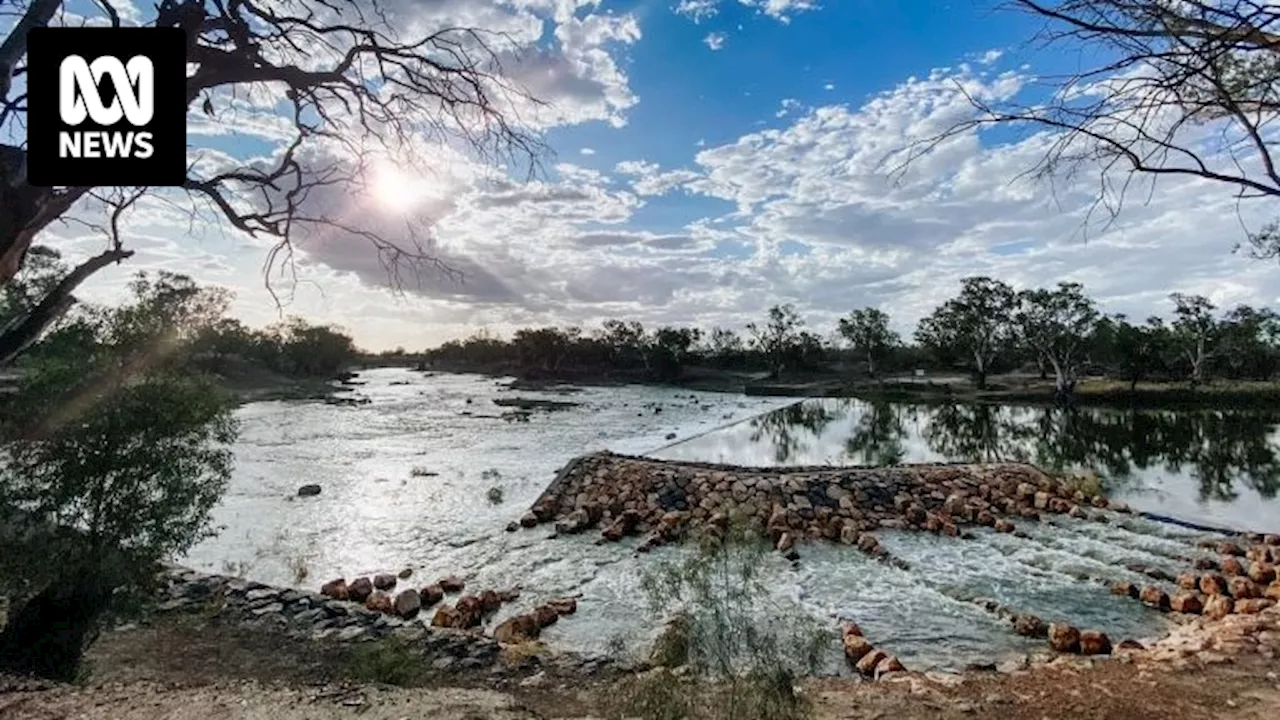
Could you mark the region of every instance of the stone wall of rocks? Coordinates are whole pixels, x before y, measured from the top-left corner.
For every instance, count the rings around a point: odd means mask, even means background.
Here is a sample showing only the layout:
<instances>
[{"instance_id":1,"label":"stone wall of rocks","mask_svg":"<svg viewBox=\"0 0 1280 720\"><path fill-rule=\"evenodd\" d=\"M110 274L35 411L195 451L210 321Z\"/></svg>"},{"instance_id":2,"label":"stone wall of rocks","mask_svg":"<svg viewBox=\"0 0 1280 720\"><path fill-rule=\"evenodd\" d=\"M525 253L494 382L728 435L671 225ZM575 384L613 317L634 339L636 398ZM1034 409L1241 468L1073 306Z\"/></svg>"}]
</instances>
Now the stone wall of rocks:
<instances>
[{"instance_id":1,"label":"stone wall of rocks","mask_svg":"<svg viewBox=\"0 0 1280 720\"><path fill-rule=\"evenodd\" d=\"M488 668L497 662L503 644L527 642L536 638L540 629L577 610L574 598L556 598L495 626L492 637L485 634L482 623L500 603L488 603L491 591L459 597L456 604L442 603L443 597L433 600L442 604L428 625L425 613L405 612L410 605L400 598L420 595L418 590L405 589L393 597L386 591L394 587L394 575L376 576L377 587L365 577L349 583L334 581L325 584L325 593L275 587L242 578L203 573L179 566L167 566L160 574L161 594L156 607L159 612L182 611L212 613L224 619L248 623L300 639L347 643L364 642L395 637L415 648L434 669L446 672ZM553 661L566 668L592 673L611 664L608 659L579 657L571 653L557 653ZM444 580L451 592L462 592L463 584L454 577ZM530 654L522 660L542 661L539 656ZM505 598L509 603L519 596L508 593Z\"/></svg>"},{"instance_id":2,"label":"stone wall of rocks","mask_svg":"<svg viewBox=\"0 0 1280 720\"><path fill-rule=\"evenodd\" d=\"M1034 520L1047 513L1099 519L1099 509L1127 512L1127 506L1081 492L1030 465L1018 463L976 464L927 464L874 468L806 467L767 469L698 463L671 462L607 453L580 456L566 465L518 524L526 528L554 522L557 533L568 534L598 528L604 541L615 541L629 535L647 535L641 551L678 538L692 528L723 529L736 516L770 537L783 552L802 539L824 539L856 546L870 554L888 559L873 532L883 529L914 529L959 536L966 525L985 525L1002 532L1018 532L1014 519Z\"/></svg>"}]
</instances>

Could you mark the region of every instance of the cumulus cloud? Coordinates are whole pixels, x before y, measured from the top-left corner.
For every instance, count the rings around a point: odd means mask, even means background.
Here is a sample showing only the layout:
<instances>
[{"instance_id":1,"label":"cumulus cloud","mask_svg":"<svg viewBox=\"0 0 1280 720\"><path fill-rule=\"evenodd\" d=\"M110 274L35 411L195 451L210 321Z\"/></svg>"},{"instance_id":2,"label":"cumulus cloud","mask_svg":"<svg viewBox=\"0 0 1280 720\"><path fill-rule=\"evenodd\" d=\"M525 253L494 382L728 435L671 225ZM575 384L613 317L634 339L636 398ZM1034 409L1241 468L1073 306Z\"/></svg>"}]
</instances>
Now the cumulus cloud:
<instances>
[{"instance_id":1,"label":"cumulus cloud","mask_svg":"<svg viewBox=\"0 0 1280 720\"><path fill-rule=\"evenodd\" d=\"M789 23L795 14L819 9L819 5L813 0L736 0L739 5L753 9L757 12L784 23ZM672 9L676 14L684 16L697 23L716 16L725 0L682 0Z\"/></svg>"},{"instance_id":2,"label":"cumulus cloud","mask_svg":"<svg viewBox=\"0 0 1280 720\"><path fill-rule=\"evenodd\" d=\"M727 38L726 34L719 32L714 32L709 34L705 37L703 42L713 51L717 51L723 48Z\"/></svg>"}]
</instances>

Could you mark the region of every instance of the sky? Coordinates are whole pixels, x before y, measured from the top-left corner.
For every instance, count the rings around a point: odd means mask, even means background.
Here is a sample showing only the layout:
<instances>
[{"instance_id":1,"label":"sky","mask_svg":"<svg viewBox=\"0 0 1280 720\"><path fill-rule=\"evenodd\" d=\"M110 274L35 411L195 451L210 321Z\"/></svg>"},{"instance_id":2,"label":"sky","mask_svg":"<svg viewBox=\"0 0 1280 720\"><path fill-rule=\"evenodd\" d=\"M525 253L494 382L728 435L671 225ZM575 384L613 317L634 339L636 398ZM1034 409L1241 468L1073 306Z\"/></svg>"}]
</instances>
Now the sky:
<instances>
[{"instance_id":1,"label":"sky","mask_svg":"<svg viewBox=\"0 0 1280 720\"><path fill-rule=\"evenodd\" d=\"M365 240L336 233L299 242L293 276L272 276L270 293L263 273L268 244L166 203L151 203L128 218L128 236L137 256L98 274L80 292L86 300L114 301L132 272L168 268L235 291L234 314L255 326L292 314L344 326L365 349L424 348L483 329L502 335L527 324L597 326L606 318L739 329L777 303L794 303L812 330L824 336L855 307L878 306L907 337L919 318L957 291L961 277L990 274L1020 288L1079 281L1104 309L1141 318L1170 312L1169 292L1202 293L1220 305L1277 303L1280 267L1231 252L1244 233L1269 219L1264 203L1239 203L1228 188L1192 180L1170 180L1132 194L1114 223L1089 212L1096 197L1096 176L1040 181L1026 176L1053 138L1027 132L966 133L895 175L902 151L973 113L962 93L998 100L1036 92L1036 78L1076 66L1081 57L1029 43L1039 22L982 0L387 0L405 28L472 25L505 31L520 48L505 66L511 79L547 105L522 113L551 148L535 181L500 177L457 154L425 152L439 161L410 171L386 166L366 197L324 196L313 202L340 209L346 219L395 233L407 223L432 234L442 260L462 276L425 273L392 290L385 270ZM282 142L279 120L244 100L189 119L189 144L197 150L239 158L270 152ZM79 226L58 226L42 240L74 257L100 251L103 239Z\"/></svg>"}]
</instances>

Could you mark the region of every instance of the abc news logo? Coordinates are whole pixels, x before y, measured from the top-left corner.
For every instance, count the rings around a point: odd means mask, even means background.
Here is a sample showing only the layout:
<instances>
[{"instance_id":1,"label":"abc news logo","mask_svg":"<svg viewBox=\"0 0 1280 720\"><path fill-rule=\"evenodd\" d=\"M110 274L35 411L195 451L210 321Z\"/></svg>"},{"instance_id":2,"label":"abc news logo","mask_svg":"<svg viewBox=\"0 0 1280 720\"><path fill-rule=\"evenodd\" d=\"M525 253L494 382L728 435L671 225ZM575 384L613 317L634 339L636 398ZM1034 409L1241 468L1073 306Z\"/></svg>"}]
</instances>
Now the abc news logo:
<instances>
[{"instance_id":1,"label":"abc news logo","mask_svg":"<svg viewBox=\"0 0 1280 720\"><path fill-rule=\"evenodd\" d=\"M115 185L179 186L185 181L186 127L186 34L177 28L40 28L31 30L28 41L28 174L32 186Z\"/></svg>"}]
</instances>

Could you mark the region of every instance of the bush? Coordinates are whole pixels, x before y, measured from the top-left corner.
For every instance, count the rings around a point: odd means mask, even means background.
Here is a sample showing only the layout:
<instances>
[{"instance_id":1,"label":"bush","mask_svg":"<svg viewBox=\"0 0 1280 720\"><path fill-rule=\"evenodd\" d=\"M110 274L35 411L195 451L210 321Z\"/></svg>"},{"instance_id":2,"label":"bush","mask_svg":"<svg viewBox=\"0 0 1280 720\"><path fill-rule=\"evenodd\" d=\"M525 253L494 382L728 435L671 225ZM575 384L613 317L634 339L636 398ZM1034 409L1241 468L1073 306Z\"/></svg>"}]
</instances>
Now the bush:
<instances>
[{"instance_id":1,"label":"bush","mask_svg":"<svg viewBox=\"0 0 1280 720\"><path fill-rule=\"evenodd\" d=\"M807 717L811 708L794 688L799 676L816 672L830 647L831 637L800 608L791 603L774 601L760 574L771 553L771 547L747 527L736 526L722 540L713 534L700 537L698 552L680 563L663 563L645 574L641 582L653 612L673 617L650 654L656 665L679 666L675 672L657 671L635 678L619 701L621 713L651 720L684 717L724 720L785 720Z\"/></svg>"},{"instance_id":2,"label":"bush","mask_svg":"<svg viewBox=\"0 0 1280 720\"><path fill-rule=\"evenodd\" d=\"M346 673L351 679L363 682L403 686L414 686L422 684L430 674L423 657L404 640L392 636L376 641L358 644L350 648L345 668Z\"/></svg>"}]
</instances>

